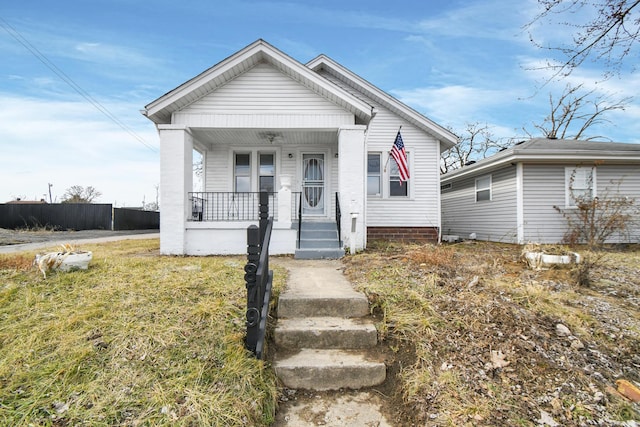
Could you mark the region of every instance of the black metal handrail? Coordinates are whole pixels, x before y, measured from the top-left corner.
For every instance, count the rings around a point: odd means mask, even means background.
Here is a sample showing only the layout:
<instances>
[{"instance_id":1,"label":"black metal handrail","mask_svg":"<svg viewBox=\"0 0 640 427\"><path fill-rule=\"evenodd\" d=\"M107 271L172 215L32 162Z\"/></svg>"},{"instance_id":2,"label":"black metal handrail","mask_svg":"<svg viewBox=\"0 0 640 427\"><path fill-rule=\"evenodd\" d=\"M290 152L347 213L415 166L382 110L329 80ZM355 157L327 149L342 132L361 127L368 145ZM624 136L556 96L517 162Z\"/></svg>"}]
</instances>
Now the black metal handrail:
<instances>
[{"instance_id":1,"label":"black metal handrail","mask_svg":"<svg viewBox=\"0 0 640 427\"><path fill-rule=\"evenodd\" d=\"M292 221L296 221L299 220L300 213L299 211L301 204L302 197L302 192L292 192L291 215Z\"/></svg>"},{"instance_id":2,"label":"black metal handrail","mask_svg":"<svg viewBox=\"0 0 640 427\"><path fill-rule=\"evenodd\" d=\"M335 194L335 218L337 227L338 237L338 242L342 243L341 242L341 211L339 198L339 194L337 191Z\"/></svg>"},{"instance_id":3,"label":"black metal handrail","mask_svg":"<svg viewBox=\"0 0 640 427\"><path fill-rule=\"evenodd\" d=\"M208 221L254 221L258 220L259 212L259 192L189 192L188 196L191 203L191 218L188 220L197 222ZM277 207L277 193L273 192L269 192L269 215L277 219L278 218Z\"/></svg>"},{"instance_id":4,"label":"black metal handrail","mask_svg":"<svg viewBox=\"0 0 640 427\"><path fill-rule=\"evenodd\" d=\"M266 332L266 327L273 280L273 271L269 270L269 247L273 225L273 217L268 217L268 203L269 199L267 193L261 193L260 198L260 212L259 227L253 224L247 228L247 263L244 268L247 293L247 300L246 323L247 331L245 343L245 347L259 359L263 358Z\"/></svg>"}]
</instances>

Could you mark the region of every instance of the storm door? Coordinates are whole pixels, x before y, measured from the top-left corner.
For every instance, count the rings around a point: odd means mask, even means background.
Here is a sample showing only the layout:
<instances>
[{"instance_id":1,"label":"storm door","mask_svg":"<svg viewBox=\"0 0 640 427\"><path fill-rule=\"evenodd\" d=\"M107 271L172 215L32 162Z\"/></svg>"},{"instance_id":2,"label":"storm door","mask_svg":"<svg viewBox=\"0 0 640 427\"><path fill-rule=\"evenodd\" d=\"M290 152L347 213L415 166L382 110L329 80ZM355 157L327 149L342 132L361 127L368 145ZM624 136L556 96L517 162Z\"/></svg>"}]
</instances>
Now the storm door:
<instances>
[{"instance_id":1,"label":"storm door","mask_svg":"<svg viewBox=\"0 0 640 427\"><path fill-rule=\"evenodd\" d=\"M302 182L303 200L303 215L325 215L325 169L324 154L303 154L303 178Z\"/></svg>"}]
</instances>

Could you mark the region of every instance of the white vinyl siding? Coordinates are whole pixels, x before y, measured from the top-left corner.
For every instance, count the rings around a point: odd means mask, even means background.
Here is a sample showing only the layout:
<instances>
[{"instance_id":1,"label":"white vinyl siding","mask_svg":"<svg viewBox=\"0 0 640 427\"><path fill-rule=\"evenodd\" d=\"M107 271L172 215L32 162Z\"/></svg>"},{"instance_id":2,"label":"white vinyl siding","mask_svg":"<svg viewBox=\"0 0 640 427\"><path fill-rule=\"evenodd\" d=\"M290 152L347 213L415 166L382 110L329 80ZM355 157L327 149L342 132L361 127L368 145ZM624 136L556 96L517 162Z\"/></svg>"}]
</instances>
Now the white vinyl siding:
<instances>
[{"instance_id":1,"label":"white vinyl siding","mask_svg":"<svg viewBox=\"0 0 640 427\"><path fill-rule=\"evenodd\" d=\"M244 128L268 127L295 128L323 128L354 124L354 116L267 64L263 63L242 74L214 92L206 95L175 113L173 123L196 127L221 127Z\"/></svg>"},{"instance_id":2,"label":"white vinyl siding","mask_svg":"<svg viewBox=\"0 0 640 427\"><path fill-rule=\"evenodd\" d=\"M606 198L627 197L634 200L636 207L640 206L640 167L637 165L614 165L605 164L597 166L596 182L597 192L600 199ZM614 234L611 239L611 242L621 242L640 243L640 217L635 217L630 226L630 230L626 233Z\"/></svg>"},{"instance_id":3,"label":"white vinyl siding","mask_svg":"<svg viewBox=\"0 0 640 427\"><path fill-rule=\"evenodd\" d=\"M442 209L442 230L444 234L458 235L462 238L468 238L470 234L475 233L477 239L505 242L513 242L517 241L516 202L516 166L509 167L495 171L491 175L491 184L492 190L491 203L476 203L476 177L468 177L451 182L451 187L443 188L441 197ZM489 175L481 175L485 177Z\"/></svg>"},{"instance_id":4,"label":"white vinyl siding","mask_svg":"<svg viewBox=\"0 0 640 427\"><path fill-rule=\"evenodd\" d=\"M565 165L538 165L524 164L523 169L523 204L524 242L549 243L557 243L561 242L566 231L566 220L553 206L561 208L565 207Z\"/></svg>"},{"instance_id":5,"label":"white vinyl siding","mask_svg":"<svg viewBox=\"0 0 640 427\"><path fill-rule=\"evenodd\" d=\"M409 193L408 197L367 197L366 226L411 227L440 227L439 191L440 186L439 153L439 142L435 138L408 122L400 120L397 115L364 94L357 92L343 81L325 73L319 74L373 106L378 111L368 127L367 152L380 152L383 171L390 150L395 140L399 127L402 126L401 132L408 155L410 178L408 186ZM383 194L389 194L389 179L383 177ZM390 170L390 164L387 164L387 175ZM389 163L394 161L390 158Z\"/></svg>"}]
</instances>

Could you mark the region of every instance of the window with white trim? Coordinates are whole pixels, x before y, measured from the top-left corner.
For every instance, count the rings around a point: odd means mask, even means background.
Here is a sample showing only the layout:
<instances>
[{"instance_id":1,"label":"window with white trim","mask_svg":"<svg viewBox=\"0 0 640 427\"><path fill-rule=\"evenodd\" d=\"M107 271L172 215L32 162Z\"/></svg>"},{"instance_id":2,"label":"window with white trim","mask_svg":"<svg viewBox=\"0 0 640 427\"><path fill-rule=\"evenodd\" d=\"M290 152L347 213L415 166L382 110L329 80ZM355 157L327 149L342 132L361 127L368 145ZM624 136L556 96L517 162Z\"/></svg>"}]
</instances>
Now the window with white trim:
<instances>
[{"instance_id":1,"label":"window with white trim","mask_svg":"<svg viewBox=\"0 0 640 427\"><path fill-rule=\"evenodd\" d=\"M399 169L397 164L392 157L389 161L389 197L407 197L409 193L408 189L409 185L409 180L403 182L400 178L400 174ZM408 154L407 159L408 161Z\"/></svg>"},{"instance_id":2,"label":"window with white trim","mask_svg":"<svg viewBox=\"0 0 640 427\"><path fill-rule=\"evenodd\" d=\"M596 196L595 179L595 167L565 167L565 206L569 208L575 208L581 201L590 201Z\"/></svg>"},{"instance_id":3,"label":"window with white trim","mask_svg":"<svg viewBox=\"0 0 640 427\"><path fill-rule=\"evenodd\" d=\"M259 178L258 176L259 191L274 192L275 190L275 155L272 153L259 153Z\"/></svg>"},{"instance_id":4,"label":"window with white trim","mask_svg":"<svg viewBox=\"0 0 640 427\"><path fill-rule=\"evenodd\" d=\"M369 196L382 197L382 180L381 157L381 153L368 153L367 160L367 195Z\"/></svg>"},{"instance_id":5,"label":"window with white trim","mask_svg":"<svg viewBox=\"0 0 640 427\"><path fill-rule=\"evenodd\" d=\"M475 188L476 202L485 201L492 201L492 175L487 175L475 179Z\"/></svg>"},{"instance_id":6,"label":"window with white trim","mask_svg":"<svg viewBox=\"0 0 640 427\"><path fill-rule=\"evenodd\" d=\"M251 192L251 153L236 153L234 161L234 192Z\"/></svg>"}]
</instances>

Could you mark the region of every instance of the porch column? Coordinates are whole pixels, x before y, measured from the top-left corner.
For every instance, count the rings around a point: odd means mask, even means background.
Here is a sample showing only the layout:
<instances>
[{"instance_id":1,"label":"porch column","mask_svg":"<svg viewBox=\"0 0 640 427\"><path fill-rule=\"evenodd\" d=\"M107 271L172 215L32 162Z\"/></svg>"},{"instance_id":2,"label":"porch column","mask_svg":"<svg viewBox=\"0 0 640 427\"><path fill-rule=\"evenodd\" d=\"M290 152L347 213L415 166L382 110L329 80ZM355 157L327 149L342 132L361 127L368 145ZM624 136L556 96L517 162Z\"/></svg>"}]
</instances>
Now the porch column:
<instances>
[{"instance_id":1,"label":"porch column","mask_svg":"<svg viewBox=\"0 0 640 427\"><path fill-rule=\"evenodd\" d=\"M193 189L193 139L186 126L178 125L158 125L160 140L160 191L161 203L160 226L160 253L166 255L182 255L186 253L186 221L192 209L187 194Z\"/></svg>"},{"instance_id":2,"label":"porch column","mask_svg":"<svg viewBox=\"0 0 640 427\"><path fill-rule=\"evenodd\" d=\"M278 217L277 221L282 224L283 227L290 227L292 218L291 215L292 202L291 183L291 175L281 175L280 179L281 187L278 193L277 201L278 207L277 206Z\"/></svg>"},{"instance_id":3,"label":"porch column","mask_svg":"<svg viewBox=\"0 0 640 427\"><path fill-rule=\"evenodd\" d=\"M364 249L366 240L365 198L366 194L366 158L365 135L366 126L362 125L340 127L338 134L338 159L339 181L338 189L340 197L340 203L342 216L341 221L341 236L347 247L359 250ZM352 225L355 225L355 233L352 233ZM355 217L355 224L352 222Z\"/></svg>"}]
</instances>

